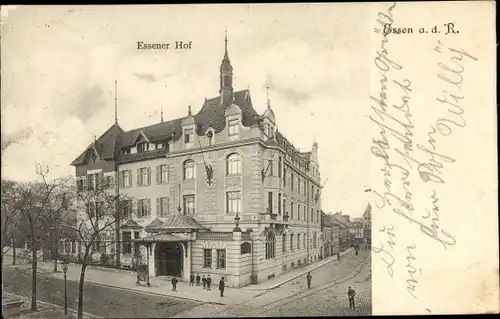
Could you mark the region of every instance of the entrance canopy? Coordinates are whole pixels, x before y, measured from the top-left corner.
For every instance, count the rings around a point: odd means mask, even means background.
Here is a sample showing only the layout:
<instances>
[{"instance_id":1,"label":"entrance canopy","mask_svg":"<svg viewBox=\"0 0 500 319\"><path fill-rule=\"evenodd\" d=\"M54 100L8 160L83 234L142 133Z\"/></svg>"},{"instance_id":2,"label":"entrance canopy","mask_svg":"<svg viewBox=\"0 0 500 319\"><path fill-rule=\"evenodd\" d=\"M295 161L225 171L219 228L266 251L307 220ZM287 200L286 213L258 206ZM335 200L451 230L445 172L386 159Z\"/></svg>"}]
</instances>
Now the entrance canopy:
<instances>
[{"instance_id":1,"label":"entrance canopy","mask_svg":"<svg viewBox=\"0 0 500 319\"><path fill-rule=\"evenodd\" d=\"M168 242L182 242L187 241L187 239L182 237L171 234L155 234L142 238L133 240L134 242L143 243Z\"/></svg>"}]
</instances>

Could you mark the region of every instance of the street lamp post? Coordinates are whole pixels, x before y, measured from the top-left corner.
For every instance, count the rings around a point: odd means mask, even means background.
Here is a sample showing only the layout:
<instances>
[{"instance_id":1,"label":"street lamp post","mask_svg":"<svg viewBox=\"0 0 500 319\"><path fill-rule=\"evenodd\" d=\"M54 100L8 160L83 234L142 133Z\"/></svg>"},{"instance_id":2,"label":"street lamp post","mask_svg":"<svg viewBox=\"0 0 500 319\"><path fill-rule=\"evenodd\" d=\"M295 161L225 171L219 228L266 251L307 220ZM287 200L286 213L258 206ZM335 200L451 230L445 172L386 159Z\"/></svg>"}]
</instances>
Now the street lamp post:
<instances>
[{"instance_id":1,"label":"street lamp post","mask_svg":"<svg viewBox=\"0 0 500 319\"><path fill-rule=\"evenodd\" d=\"M68 313L68 309L67 290L67 272L69 264L68 260L66 258L62 263L62 267L64 274L64 297L65 301L64 310L65 315L69 314Z\"/></svg>"}]
</instances>

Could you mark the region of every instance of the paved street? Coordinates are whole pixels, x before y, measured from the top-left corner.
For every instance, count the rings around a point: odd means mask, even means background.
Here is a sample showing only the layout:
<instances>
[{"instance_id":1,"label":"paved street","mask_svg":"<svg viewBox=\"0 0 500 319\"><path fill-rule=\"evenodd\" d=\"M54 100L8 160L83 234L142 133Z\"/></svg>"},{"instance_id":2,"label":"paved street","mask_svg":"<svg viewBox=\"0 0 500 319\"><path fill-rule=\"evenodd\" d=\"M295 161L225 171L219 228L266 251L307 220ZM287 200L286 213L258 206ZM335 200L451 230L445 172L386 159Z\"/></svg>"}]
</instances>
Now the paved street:
<instances>
[{"instance_id":1,"label":"paved street","mask_svg":"<svg viewBox=\"0 0 500 319\"><path fill-rule=\"evenodd\" d=\"M201 304L200 302L170 297L112 288L91 284L86 284L84 294L84 311L90 314L102 317L111 318L152 318L169 317L175 314L197 306ZM41 274L38 274L37 292L38 300L52 303L57 305L64 306L64 281L58 278ZM31 271L22 270L9 267L4 267L3 272L4 291L26 297L29 297L31 293ZM78 282L68 281L68 295L69 299L68 304L70 308L77 309L77 296Z\"/></svg>"},{"instance_id":2,"label":"paved street","mask_svg":"<svg viewBox=\"0 0 500 319\"><path fill-rule=\"evenodd\" d=\"M265 292L259 296L252 298L241 304L224 306L218 305L203 305L175 315L175 317L237 317L260 316L353 316L371 315L371 266L370 251L361 250L357 257L354 253L350 253L342 258L340 262L333 261L311 272L312 278L312 289L308 291L305 275L297 278L275 289ZM356 291L356 310L350 310L347 295L347 286L352 286Z\"/></svg>"}]
</instances>

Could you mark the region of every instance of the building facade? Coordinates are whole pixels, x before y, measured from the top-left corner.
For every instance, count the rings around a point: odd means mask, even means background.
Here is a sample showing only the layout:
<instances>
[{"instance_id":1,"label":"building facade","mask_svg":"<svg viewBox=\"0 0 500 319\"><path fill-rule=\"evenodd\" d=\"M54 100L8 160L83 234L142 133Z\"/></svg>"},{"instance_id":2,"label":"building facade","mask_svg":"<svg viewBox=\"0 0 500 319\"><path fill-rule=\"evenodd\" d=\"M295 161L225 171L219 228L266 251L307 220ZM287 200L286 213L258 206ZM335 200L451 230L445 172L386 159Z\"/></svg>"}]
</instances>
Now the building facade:
<instances>
[{"instance_id":1,"label":"building facade","mask_svg":"<svg viewBox=\"0 0 500 319\"><path fill-rule=\"evenodd\" d=\"M268 280L294 268L319 260L321 249L321 180L318 159L318 144L314 142L310 152L300 152L277 129L277 121L269 100L260 107L263 111L260 115L253 105L249 90L233 91L233 68L229 59L226 40L225 52L220 68L220 91L217 97L205 100L200 110L195 114L188 108L185 117L127 131L118 126L118 121L73 161L78 185L83 189L99 181L107 183L112 191L130 198L130 205L123 205L123 217L118 234L110 233L110 238L121 243L119 251L122 267L130 267L145 255L150 276L176 276L188 281L191 274L210 275L215 283L224 276L228 286L237 287ZM117 254L113 244L101 253Z\"/></svg>"},{"instance_id":2,"label":"building facade","mask_svg":"<svg viewBox=\"0 0 500 319\"><path fill-rule=\"evenodd\" d=\"M367 248L371 247L371 206L369 203L363 215L363 237L364 243L366 247Z\"/></svg>"}]
</instances>

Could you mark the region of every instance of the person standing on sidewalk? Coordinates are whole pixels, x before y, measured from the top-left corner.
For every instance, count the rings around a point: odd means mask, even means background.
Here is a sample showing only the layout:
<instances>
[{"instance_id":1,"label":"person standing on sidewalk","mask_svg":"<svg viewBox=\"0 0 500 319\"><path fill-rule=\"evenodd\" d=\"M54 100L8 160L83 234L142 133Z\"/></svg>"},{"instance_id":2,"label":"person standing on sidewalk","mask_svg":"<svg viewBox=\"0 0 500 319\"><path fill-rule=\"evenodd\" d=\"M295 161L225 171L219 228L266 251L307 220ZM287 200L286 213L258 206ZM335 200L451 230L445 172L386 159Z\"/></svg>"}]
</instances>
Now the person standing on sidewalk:
<instances>
[{"instance_id":1,"label":"person standing on sidewalk","mask_svg":"<svg viewBox=\"0 0 500 319\"><path fill-rule=\"evenodd\" d=\"M337 259L340 260L340 254L341 253L337 252Z\"/></svg>"},{"instance_id":2,"label":"person standing on sidewalk","mask_svg":"<svg viewBox=\"0 0 500 319\"><path fill-rule=\"evenodd\" d=\"M203 289L206 289L207 278L206 280L205 275L203 275L202 281L203 285Z\"/></svg>"},{"instance_id":3,"label":"person standing on sidewalk","mask_svg":"<svg viewBox=\"0 0 500 319\"><path fill-rule=\"evenodd\" d=\"M311 283L312 277L310 273L309 271L306 278L307 278L307 283L308 289L311 289Z\"/></svg>"},{"instance_id":4,"label":"person standing on sidewalk","mask_svg":"<svg viewBox=\"0 0 500 319\"><path fill-rule=\"evenodd\" d=\"M225 287L224 277L222 277L221 281L220 279L219 287L220 293L220 297L225 297L223 296Z\"/></svg>"},{"instance_id":5,"label":"person standing on sidewalk","mask_svg":"<svg viewBox=\"0 0 500 319\"><path fill-rule=\"evenodd\" d=\"M200 282L201 278L199 274L199 272L196 277L196 282L197 286L200 286Z\"/></svg>"},{"instance_id":6,"label":"person standing on sidewalk","mask_svg":"<svg viewBox=\"0 0 500 319\"><path fill-rule=\"evenodd\" d=\"M356 294L356 292L349 286L347 294L348 296L350 307L351 309L355 310L355 304L354 297Z\"/></svg>"},{"instance_id":7,"label":"person standing on sidewalk","mask_svg":"<svg viewBox=\"0 0 500 319\"><path fill-rule=\"evenodd\" d=\"M194 274L191 274L190 277L190 282L189 286L194 286L194 282L195 278Z\"/></svg>"},{"instance_id":8,"label":"person standing on sidewalk","mask_svg":"<svg viewBox=\"0 0 500 319\"><path fill-rule=\"evenodd\" d=\"M178 281L176 277L174 276L171 281L172 285L172 291L177 291L176 286Z\"/></svg>"},{"instance_id":9,"label":"person standing on sidewalk","mask_svg":"<svg viewBox=\"0 0 500 319\"><path fill-rule=\"evenodd\" d=\"M212 280L209 274L208 277L206 281L207 285L207 290L210 291L211 291L211 284Z\"/></svg>"}]
</instances>

